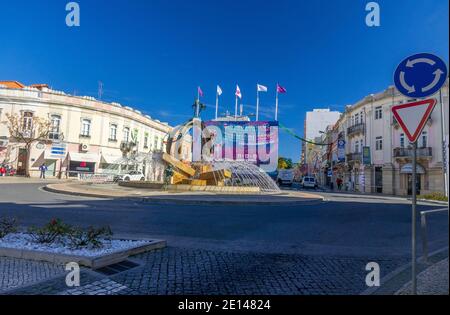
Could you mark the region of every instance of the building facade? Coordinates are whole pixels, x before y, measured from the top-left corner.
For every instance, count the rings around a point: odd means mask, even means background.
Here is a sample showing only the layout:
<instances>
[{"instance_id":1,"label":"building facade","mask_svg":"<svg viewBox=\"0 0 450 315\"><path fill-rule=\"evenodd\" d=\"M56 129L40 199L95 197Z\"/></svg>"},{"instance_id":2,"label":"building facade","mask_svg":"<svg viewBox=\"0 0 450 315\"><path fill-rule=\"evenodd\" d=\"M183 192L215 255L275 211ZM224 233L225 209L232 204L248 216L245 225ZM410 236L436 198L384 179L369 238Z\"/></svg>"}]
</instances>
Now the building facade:
<instances>
[{"instance_id":1,"label":"building facade","mask_svg":"<svg viewBox=\"0 0 450 315\"><path fill-rule=\"evenodd\" d=\"M323 185L336 183L337 178L341 178L344 184L344 189L352 191L379 193L404 196L412 194L412 150L411 145L392 113L392 107L399 104L403 104L415 101L400 94L392 85L383 92L370 95L352 105L347 106L345 111L333 127L328 129L322 140L331 144L323 150L321 167L318 177ZM446 140L446 153L448 157L448 137L449 131L448 123L449 95L448 90L448 80L440 92L433 96L437 100L437 104L418 141L417 158L417 167L418 179L416 184L420 195L435 192L444 192L444 186L443 163L448 164L448 158L443 156L443 140L442 131L444 131ZM442 120L441 106L443 106L446 119Z\"/></svg>"},{"instance_id":2,"label":"building facade","mask_svg":"<svg viewBox=\"0 0 450 315\"><path fill-rule=\"evenodd\" d=\"M51 129L47 140L34 142L29 153L29 159L28 163L31 176L39 176L39 167L44 163L47 167L47 176L54 177L74 176L78 173L104 173L116 168L126 153L131 149L134 153L144 155L157 151L165 150L165 140L167 135L173 128L167 124L143 114L138 110L115 103L106 103L93 98L68 95L63 92L53 90L45 85L35 85L27 87L17 82L0 82L0 162L17 169L18 174L24 174L26 154L23 143L15 142L9 133L7 114L20 116L22 132L26 132L27 127L33 116L51 121ZM139 166L139 170L144 172L148 180L162 181L163 169L154 169L144 163ZM186 142L182 147L182 157L186 160L190 160L191 156L190 143Z\"/></svg>"},{"instance_id":3,"label":"building facade","mask_svg":"<svg viewBox=\"0 0 450 315\"><path fill-rule=\"evenodd\" d=\"M336 111L330 111L330 109L313 109L315 110L306 113L304 124L304 137L306 140L314 142L316 139L321 137L323 133L329 125L334 125L340 117L341 113ZM302 141L301 164L306 166L309 173L316 167L311 163L315 163L316 159L316 148Z\"/></svg>"}]
</instances>

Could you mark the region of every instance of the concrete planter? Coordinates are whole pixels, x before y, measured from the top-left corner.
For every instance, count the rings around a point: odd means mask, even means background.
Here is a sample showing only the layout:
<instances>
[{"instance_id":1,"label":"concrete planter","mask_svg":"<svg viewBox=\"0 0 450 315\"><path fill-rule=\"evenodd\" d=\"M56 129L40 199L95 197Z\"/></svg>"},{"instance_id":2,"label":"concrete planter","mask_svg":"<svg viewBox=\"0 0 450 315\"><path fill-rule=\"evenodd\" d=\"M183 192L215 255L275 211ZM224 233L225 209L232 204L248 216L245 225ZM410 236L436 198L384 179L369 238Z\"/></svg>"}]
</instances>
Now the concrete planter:
<instances>
[{"instance_id":1,"label":"concrete planter","mask_svg":"<svg viewBox=\"0 0 450 315\"><path fill-rule=\"evenodd\" d=\"M166 247L166 241L160 240L148 240L148 243L124 250L109 254L101 255L92 257L88 256L84 256L72 255L25 249L20 249L0 247L0 256L3 256L30 260L43 261L60 264L65 264L71 262L75 262L82 266L88 267L94 269L100 268L126 260L130 256L136 255L141 253Z\"/></svg>"}]
</instances>

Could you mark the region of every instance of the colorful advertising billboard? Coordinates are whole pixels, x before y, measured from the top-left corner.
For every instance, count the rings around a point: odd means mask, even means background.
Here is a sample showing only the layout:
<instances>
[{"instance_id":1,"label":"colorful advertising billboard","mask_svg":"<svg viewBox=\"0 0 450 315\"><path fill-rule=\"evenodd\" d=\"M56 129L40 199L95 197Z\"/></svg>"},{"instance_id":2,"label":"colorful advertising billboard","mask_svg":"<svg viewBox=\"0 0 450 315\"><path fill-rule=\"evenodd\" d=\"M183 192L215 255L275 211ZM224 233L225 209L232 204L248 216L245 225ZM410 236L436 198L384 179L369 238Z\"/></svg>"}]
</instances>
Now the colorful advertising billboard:
<instances>
[{"instance_id":1,"label":"colorful advertising billboard","mask_svg":"<svg viewBox=\"0 0 450 315\"><path fill-rule=\"evenodd\" d=\"M206 152L210 153L209 159L217 161L244 161L255 164L268 173L277 170L278 158L278 122L270 121L259 121L255 122L243 121L209 121L204 123L206 131L203 132L203 136L210 134L210 141L206 142L207 149L202 151L202 157Z\"/></svg>"}]
</instances>

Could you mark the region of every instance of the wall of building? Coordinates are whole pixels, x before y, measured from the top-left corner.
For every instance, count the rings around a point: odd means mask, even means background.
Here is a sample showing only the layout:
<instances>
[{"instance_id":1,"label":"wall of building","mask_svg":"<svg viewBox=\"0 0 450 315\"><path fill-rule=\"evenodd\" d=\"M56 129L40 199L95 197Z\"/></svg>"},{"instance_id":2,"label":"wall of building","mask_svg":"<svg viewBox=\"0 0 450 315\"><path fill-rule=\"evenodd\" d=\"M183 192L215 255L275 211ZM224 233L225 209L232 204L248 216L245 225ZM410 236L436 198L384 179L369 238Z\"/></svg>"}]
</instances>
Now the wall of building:
<instances>
[{"instance_id":1,"label":"wall of building","mask_svg":"<svg viewBox=\"0 0 450 315\"><path fill-rule=\"evenodd\" d=\"M339 119L332 130L328 130L328 138L336 140L340 133L346 142L346 160L342 163L337 162L337 146L331 146L329 165L334 169L332 181L334 182L339 177L349 184L350 189L363 192L381 192L385 194L406 195L410 192L409 175L401 172L411 161L409 143L405 136L401 141L403 132L400 127L395 121L392 114L392 106L416 101L401 95L394 87L390 87L383 92L368 96L353 105L347 107L345 112ZM442 127L448 135L448 118L443 125L440 104L441 95L446 115L443 117L448 117L448 81L439 93L433 96L438 102L418 142L419 150L417 162L424 170L424 174L420 174L420 193L444 192L442 142ZM362 147L370 147L370 164L364 165L358 154L362 154ZM360 131L351 133L350 128L358 124L362 124ZM324 165L322 172L326 172ZM352 161L352 157L357 159Z\"/></svg>"},{"instance_id":2,"label":"wall of building","mask_svg":"<svg viewBox=\"0 0 450 315\"><path fill-rule=\"evenodd\" d=\"M96 100L90 97L78 97L67 95L62 92L47 89L41 90L31 88L15 89L0 87L0 141L9 139L6 113L20 115L24 112L32 112L34 116L49 119L55 115L60 117L59 136L59 141L36 143L32 146L30 159L32 176L39 176L39 166L43 163L49 164L55 172L48 172L50 176L58 176L60 171L65 172L67 168L70 152L82 154L88 160L95 159L95 172L102 172L104 167L108 166L104 158L110 162L123 156L120 145L124 142L132 142L131 135L136 130L137 152L145 154L154 151L165 150L164 140L172 127L129 107L125 107L115 103L107 103ZM14 142L10 140L7 147L0 148L0 164L6 157L6 151L13 167L20 168L18 159L19 149L23 144ZM51 155L51 148L57 142L64 142L67 146L67 155L56 158ZM82 123L84 119L90 120L90 132L88 136L82 136ZM190 152L189 143L185 143L183 151L185 160L190 160ZM111 124L116 126L116 139L111 139ZM130 137L126 140L124 130L128 128ZM85 145L87 149L81 150L80 145Z\"/></svg>"}]
</instances>

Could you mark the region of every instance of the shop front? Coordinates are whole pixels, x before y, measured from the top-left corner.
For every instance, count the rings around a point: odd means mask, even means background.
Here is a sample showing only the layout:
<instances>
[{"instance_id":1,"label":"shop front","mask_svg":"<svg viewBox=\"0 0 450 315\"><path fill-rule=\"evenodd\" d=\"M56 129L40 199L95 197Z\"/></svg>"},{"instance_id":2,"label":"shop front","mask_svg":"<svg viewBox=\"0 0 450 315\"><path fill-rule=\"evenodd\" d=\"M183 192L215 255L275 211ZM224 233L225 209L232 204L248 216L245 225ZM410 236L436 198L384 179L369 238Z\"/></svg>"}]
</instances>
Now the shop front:
<instances>
[{"instance_id":1,"label":"shop front","mask_svg":"<svg viewBox=\"0 0 450 315\"><path fill-rule=\"evenodd\" d=\"M98 154L80 153L69 153L68 158L68 177L75 177L79 174L94 174L96 171L96 166L98 165L100 158Z\"/></svg>"},{"instance_id":2,"label":"shop front","mask_svg":"<svg viewBox=\"0 0 450 315\"><path fill-rule=\"evenodd\" d=\"M413 182L412 177L412 172L413 168L411 163L406 163L408 164L403 165L400 170L401 182L401 187L403 187L403 193L408 195L412 195ZM416 171L417 174L416 179L416 185L417 195L420 195L421 190L423 186L424 181L423 181L425 174L425 169L419 164L417 164Z\"/></svg>"}]
</instances>

